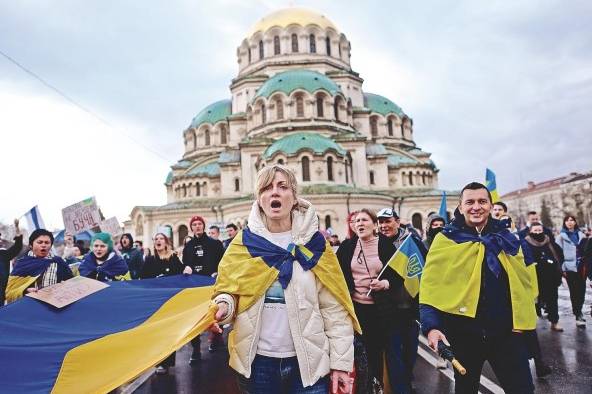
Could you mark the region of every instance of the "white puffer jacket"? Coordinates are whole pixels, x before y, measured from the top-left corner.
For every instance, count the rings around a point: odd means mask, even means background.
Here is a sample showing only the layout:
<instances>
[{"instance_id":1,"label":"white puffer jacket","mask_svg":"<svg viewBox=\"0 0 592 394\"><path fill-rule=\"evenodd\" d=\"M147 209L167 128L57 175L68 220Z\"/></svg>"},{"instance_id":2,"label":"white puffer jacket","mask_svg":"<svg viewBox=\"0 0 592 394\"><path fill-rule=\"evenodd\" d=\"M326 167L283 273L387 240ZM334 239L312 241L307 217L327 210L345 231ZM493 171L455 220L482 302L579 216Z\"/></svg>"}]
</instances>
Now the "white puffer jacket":
<instances>
[{"instance_id":1,"label":"white puffer jacket","mask_svg":"<svg viewBox=\"0 0 592 394\"><path fill-rule=\"evenodd\" d=\"M311 386L320 378L327 375L331 369L346 371L352 371L354 357L352 321L345 309L321 283L311 271L304 271L298 262L294 262L292 278L284 293L290 328L296 351L302 380L304 387ZM249 378L251 374L251 364L255 357L259 338L261 317L264 301L264 295L251 307L234 318L234 328L232 332L234 346L229 348L230 366L242 375ZM294 210L292 216L292 235L294 244L304 244L310 240L319 227L316 213L309 202L299 199L301 210ZM256 201L252 208L248 221L250 230L254 233L270 240L270 234L262 221ZM222 293L215 298L213 302L228 302L230 311L221 324L230 322L236 306L232 295Z\"/></svg>"}]
</instances>

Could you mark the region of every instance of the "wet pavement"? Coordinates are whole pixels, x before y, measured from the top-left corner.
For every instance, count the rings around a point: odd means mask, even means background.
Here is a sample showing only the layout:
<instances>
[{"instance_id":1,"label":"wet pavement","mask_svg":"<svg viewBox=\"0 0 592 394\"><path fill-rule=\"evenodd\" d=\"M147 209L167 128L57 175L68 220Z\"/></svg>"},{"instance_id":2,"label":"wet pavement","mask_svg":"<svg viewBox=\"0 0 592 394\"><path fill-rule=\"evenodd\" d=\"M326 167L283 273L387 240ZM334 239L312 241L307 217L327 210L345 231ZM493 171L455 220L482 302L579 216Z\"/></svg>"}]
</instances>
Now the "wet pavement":
<instances>
[{"instance_id":1,"label":"wet pavement","mask_svg":"<svg viewBox=\"0 0 592 394\"><path fill-rule=\"evenodd\" d=\"M590 306L592 302L592 290L588 286L584 311L587 322L587 328L579 328L575 326L575 320L572 314L567 286L565 282L559 290L560 296L559 304L560 324L566 330L561 333L551 331L549 321L539 318L537 331L545 362L553 368L553 373L545 378L536 378L534 365L530 362L537 393L569 394L576 393L592 393L592 318L590 314ZM191 351L191 345L184 346L177 354L177 366L170 369L169 375L153 375L134 392L140 394L204 393L238 394L234 373L228 366L228 354L226 349L211 353L207 349L208 344L205 334L202 338L202 360L197 366L189 366L188 362ZM434 368L435 356L424 344L420 344L419 356L414 370L416 394L442 394L455 392L451 369L441 371ZM486 363L483 371L481 393L503 393L492 371Z\"/></svg>"}]
</instances>

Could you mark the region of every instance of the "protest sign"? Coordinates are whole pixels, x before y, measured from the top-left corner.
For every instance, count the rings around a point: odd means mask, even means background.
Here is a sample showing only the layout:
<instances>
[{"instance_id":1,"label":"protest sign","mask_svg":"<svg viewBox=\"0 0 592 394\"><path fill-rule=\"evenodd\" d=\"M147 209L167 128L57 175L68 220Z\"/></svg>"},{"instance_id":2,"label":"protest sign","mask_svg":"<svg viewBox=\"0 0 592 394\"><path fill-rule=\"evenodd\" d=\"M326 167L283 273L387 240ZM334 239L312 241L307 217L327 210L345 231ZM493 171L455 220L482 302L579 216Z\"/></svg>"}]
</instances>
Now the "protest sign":
<instances>
[{"instance_id":1,"label":"protest sign","mask_svg":"<svg viewBox=\"0 0 592 394\"><path fill-rule=\"evenodd\" d=\"M123 234L122 228L117 218L116 217L112 217L108 219L107 219L99 224L100 229L102 232L106 232L110 234L113 237Z\"/></svg>"},{"instance_id":2,"label":"protest sign","mask_svg":"<svg viewBox=\"0 0 592 394\"><path fill-rule=\"evenodd\" d=\"M62 209L62 213L64 224L66 231L74 235L86 230L90 230L99 225L100 220L100 216L95 197L92 197Z\"/></svg>"},{"instance_id":3,"label":"protest sign","mask_svg":"<svg viewBox=\"0 0 592 394\"><path fill-rule=\"evenodd\" d=\"M31 293L27 293L26 296L40 300L56 307L61 308L109 286L108 284L92 279L80 276L69 279L69 280L46 287Z\"/></svg>"}]
</instances>

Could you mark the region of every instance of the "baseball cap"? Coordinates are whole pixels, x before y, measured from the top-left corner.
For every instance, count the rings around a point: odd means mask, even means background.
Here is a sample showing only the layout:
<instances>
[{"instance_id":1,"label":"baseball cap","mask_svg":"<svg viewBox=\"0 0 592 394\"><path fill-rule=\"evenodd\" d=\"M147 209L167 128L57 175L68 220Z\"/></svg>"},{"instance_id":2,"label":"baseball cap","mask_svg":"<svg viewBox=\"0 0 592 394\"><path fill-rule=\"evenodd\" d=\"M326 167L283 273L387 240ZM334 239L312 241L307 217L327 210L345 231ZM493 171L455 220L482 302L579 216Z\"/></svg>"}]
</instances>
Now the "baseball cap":
<instances>
[{"instance_id":1,"label":"baseball cap","mask_svg":"<svg viewBox=\"0 0 592 394\"><path fill-rule=\"evenodd\" d=\"M397 219L399 217L395 210L391 208L383 208L377 213L377 217L380 218L393 218Z\"/></svg>"}]
</instances>

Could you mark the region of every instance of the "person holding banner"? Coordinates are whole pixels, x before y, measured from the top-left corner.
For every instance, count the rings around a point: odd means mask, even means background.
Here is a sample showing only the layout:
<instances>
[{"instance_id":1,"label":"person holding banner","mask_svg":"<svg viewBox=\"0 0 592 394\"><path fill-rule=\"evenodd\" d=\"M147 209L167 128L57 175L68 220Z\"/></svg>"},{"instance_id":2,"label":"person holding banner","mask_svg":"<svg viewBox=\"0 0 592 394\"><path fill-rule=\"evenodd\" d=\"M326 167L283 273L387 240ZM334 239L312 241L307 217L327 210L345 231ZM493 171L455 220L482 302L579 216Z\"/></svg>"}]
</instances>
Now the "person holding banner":
<instances>
[{"instance_id":1,"label":"person holding banner","mask_svg":"<svg viewBox=\"0 0 592 394\"><path fill-rule=\"evenodd\" d=\"M153 237L154 249L154 256L147 257L142 268L140 278L145 279L165 276L178 275L183 272L184 267L176 253L172 250L172 246L167 236L162 233L158 233ZM168 373L168 369L175 366L175 362L176 352L173 352L170 356L163 360L161 364L156 367L156 374L160 375Z\"/></svg>"},{"instance_id":2,"label":"person holding banner","mask_svg":"<svg viewBox=\"0 0 592 394\"><path fill-rule=\"evenodd\" d=\"M229 337L230 366L237 371L240 391L244 393L319 393L336 392L351 393L351 379L348 374L353 368L354 354L354 329L360 329L336 256L319 231L317 214L310 203L297 197L296 177L290 168L280 165L265 166L258 174L255 189L256 198L249 215L248 226L236 235L220 262L213 300L218 306L213 331L221 332L220 325L234 322L234 328Z\"/></svg>"},{"instance_id":3,"label":"person holding banner","mask_svg":"<svg viewBox=\"0 0 592 394\"><path fill-rule=\"evenodd\" d=\"M450 344L456 357L466 368L466 374L455 370L455 393L477 393L483 364L487 359L505 392L526 394L535 392L528 359L529 354L524 332L534 330L536 326L533 284L521 250L521 242L497 220L491 220L492 198L485 185L472 181L461 190L459 205L454 214L454 220L437 235L432 243L421 279L419 295L421 326L431 348L436 352L440 343Z\"/></svg>"},{"instance_id":4,"label":"person holding banner","mask_svg":"<svg viewBox=\"0 0 592 394\"><path fill-rule=\"evenodd\" d=\"M121 256L113 250L113 242L109 233L100 232L93 235L91 242L91 250L84 258L79 268L80 275L83 276L105 282L117 280L129 280L130 278L128 266Z\"/></svg>"},{"instance_id":5,"label":"person holding banner","mask_svg":"<svg viewBox=\"0 0 592 394\"><path fill-rule=\"evenodd\" d=\"M61 258L50 254L54 239L52 233L44 229L37 229L30 234L29 239L29 245L31 249L28 254L17 260L9 277L6 292L6 299L7 303L13 302L29 292L34 292L42 288L64 281L73 277L73 275L67 263Z\"/></svg>"},{"instance_id":6,"label":"person holding banner","mask_svg":"<svg viewBox=\"0 0 592 394\"><path fill-rule=\"evenodd\" d=\"M396 272L389 270L379 279L379 274L395 252L397 247L388 238L376 232L378 220L375 214L367 209L362 209L356 214L354 227L356 234L352 237L343 241L337 252L337 256L354 305L355 311L363 331L362 338L368 356L369 378L383 386L383 360L390 332L395 324L395 316L394 291L401 287L403 280Z\"/></svg>"}]
</instances>

